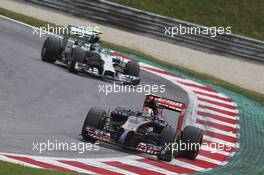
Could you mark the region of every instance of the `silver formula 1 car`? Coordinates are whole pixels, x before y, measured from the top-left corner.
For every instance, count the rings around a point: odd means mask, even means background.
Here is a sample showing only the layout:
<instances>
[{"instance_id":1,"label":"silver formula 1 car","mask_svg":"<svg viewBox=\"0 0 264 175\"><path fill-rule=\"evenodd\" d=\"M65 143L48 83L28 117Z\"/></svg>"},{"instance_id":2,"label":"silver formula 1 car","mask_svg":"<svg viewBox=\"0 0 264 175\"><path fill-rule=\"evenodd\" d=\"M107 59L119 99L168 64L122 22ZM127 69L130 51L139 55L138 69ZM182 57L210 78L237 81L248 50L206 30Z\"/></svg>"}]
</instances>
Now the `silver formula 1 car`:
<instances>
[{"instance_id":1,"label":"silver formula 1 car","mask_svg":"<svg viewBox=\"0 0 264 175\"><path fill-rule=\"evenodd\" d=\"M91 108L87 115L82 128L82 136L85 141L93 141L97 140L119 145L126 148L136 150L147 154L156 155L159 160L170 161L177 156L182 156L191 159L195 159L198 154L202 142L203 134L202 129L192 126L183 127L186 107L184 103L179 102L162 97L151 95L146 95L142 111L133 111L127 108L118 107L110 113L100 108L96 107ZM178 121L175 128L167 122L163 116L163 109L174 111L179 113Z\"/></svg>"},{"instance_id":2,"label":"silver formula 1 car","mask_svg":"<svg viewBox=\"0 0 264 175\"><path fill-rule=\"evenodd\" d=\"M140 82L139 73L140 75L140 67L138 63L130 61L124 63L124 60L112 55L111 51L107 49L100 46L99 42L101 33L94 31L88 31L82 28L70 25L66 28L69 29L65 33L62 39L55 37L47 37L43 45L41 53L41 57L43 61L51 63L55 63L57 61L64 63L69 71L73 73L86 73L100 77L109 79L120 82L120 83L130 85L138 85Z\"/></svg>"}]
</instances>

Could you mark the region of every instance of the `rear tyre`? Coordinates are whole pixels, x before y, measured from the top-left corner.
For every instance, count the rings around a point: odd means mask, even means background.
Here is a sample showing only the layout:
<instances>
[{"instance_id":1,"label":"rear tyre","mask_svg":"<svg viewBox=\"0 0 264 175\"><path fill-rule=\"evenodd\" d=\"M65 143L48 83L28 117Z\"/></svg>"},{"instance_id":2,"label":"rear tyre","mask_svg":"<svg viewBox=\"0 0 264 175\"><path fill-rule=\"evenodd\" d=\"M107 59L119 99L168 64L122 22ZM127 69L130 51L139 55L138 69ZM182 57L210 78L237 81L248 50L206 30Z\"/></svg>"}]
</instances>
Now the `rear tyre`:
<instances>
[{"instance_id":1,"label":"rear tyre","mask_svg":"<svg viewBox=\"0 0 264 175\"><path fill-rule=\"evenodd\" d=\"M140 67L138 63L136 62L129 61L126 65L126 67L125 74L133 76L138 77L140 72Z\"/></svg>"},{"instance_id":2,"label":"rear tyre","mask_svg":"<svg viewBox=\"0 0 264 175\"><path fill-rule=\"evenodd\" d=\"M84 140L89 141L95 141L95 139L91 137L88 136L86 130L85 132L85 128L88 126L93 127L96 129L102 130L104 128L106 121L106 115L107 115L106 111L100 108L96 107L92 107L89 111L84 122L82 130L82 136Z\"/></svg>"},{"instance_id":3,"label":"rear tyre","mask_svg":"<svg viewBox=\"0 0 264 175\"><path fill-rule=\"evenodd\" d=\"M73 73L77 73L77 71L75 67L77 62L79 63L83 63L85 58L85 51L83 50L79 47L74 47L76 48L73 48L72 52L69 56L67 68L69 72Z\"/></svg>"},{"instance_id":4,"label":"rear tyre","mask_svg":"<svg viewBox=\"0 0 264 175\"><path fill-rule=\"evenodd\" d=\"M41 53L41 57L42 61L49 62L49 63L53 63L57 60L61 53L61 40L57 38L51 37L47 37L43 44Z\"/></svg>"},{"instance_id":5,"label":"rear tyre","mask_svg":"<svg viewBox=\"0 0 264 175\"><path fill-rule=\"evenodd\" d=\"M192 160L196 158L199 152L199 150L201 146L203 137L203 133L202 130L196 127L190 126L186 126L183 131L181 137L181 142L187 146L188 144L189 149L188 149L181 151L181 154L182 156Z\"/></svg>"},{"instance_id":6,"label":"rear tyre","mask_svg":"<svg viewBox=\"0 0 264 175\"><path fill-rule=\"evenodd\" d=\"M159 145L161 146L165 146L166 147L165 152L165 154L159 155L157 155L157 158L161 160L170 162L174 157L174 153L175 154L173 149L173 145L175 145L176 141L176 129L171 127L164 127L160 134L160 141ZM167 146L168 145L170 146Z\"/></svg>"}]
</instances>

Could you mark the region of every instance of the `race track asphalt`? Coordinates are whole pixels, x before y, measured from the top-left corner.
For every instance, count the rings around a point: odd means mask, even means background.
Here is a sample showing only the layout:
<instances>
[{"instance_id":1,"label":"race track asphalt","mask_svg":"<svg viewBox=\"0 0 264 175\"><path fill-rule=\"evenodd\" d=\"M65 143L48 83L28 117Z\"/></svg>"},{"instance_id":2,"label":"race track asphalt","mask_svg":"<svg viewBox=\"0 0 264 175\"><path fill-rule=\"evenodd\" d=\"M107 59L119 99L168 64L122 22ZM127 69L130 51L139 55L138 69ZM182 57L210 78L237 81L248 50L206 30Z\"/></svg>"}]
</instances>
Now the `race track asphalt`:
<instances>
[{"instance_id":1,"label":"race track asphalt","mask_svg":"<svg viewBox=\"0 0 264 175\"><path fill-rule=\"evenodd\" d=\"M0 152L17 153L32 155L75 158L76 157L90 158L97 157L114 157L132 155L136 153L111 145L100 143L100 151L87 151L82 154L72 151L46 151L41 154L37 151L33 149L33 143L47 142L48 141L56 143L81 143L83 142L79 134L86 115L90 107L95 106L99 106L105 109L113 109L117 106L128 106L132 109L137 110L141 109L144 97L144 93L112 93L106 96L103 92L99 93L99 85L108 85L109 83L91 77L86 75L75 75L68 72L64 67L59 64L50 64L42 62L40 58L41 47L45 37L41 38L37 35L33 35L33 30L25 26L0 18L0 36L1 40L0 49ZM141 71L141 85L165 84L166 92L161 94L167 97L188 103L187 96L183 90L170 82L147 72ZM176 121L174 113L165 113L166 118L173 124Z\"/></svg>"}]
</instances>

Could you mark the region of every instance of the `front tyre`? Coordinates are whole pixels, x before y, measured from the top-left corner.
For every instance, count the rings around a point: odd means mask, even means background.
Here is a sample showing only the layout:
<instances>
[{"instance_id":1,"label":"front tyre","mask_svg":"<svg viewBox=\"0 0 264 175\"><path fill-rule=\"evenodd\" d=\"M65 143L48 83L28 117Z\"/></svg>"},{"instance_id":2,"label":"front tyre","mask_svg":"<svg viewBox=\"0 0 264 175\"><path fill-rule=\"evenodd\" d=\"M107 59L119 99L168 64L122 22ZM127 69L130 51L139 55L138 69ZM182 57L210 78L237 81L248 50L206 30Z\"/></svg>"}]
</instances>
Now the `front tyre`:
<instances>
[{"instance_id":1,"label":"front tyre","mask_svg":"<svg viewBox=\"0 0 264 175\"><path fill-rule=\"evenodd\" d=\"M89 111L84 122L82 129L82 136L84 140L89 141L94 141L96 140L92 137L89 137L86 132L85 129L87 126L91 127L95 127L93 128L101 130L104 128L106 122L106 118L107 114L106 111L100 108L96 107L92 107Z\"/></svg>"},{"instance_id":2,"label":"front tyre","mask_svg":"<svg viewBox=\"0 0 264 175\"><path fill-rule=\"evenodd\" d=\"M183 131L181 135L181 142L186 145L190 145L187 147L190 148L182 151L181 152L182 156L192 160L196 158L199 152L202 142L203 137L203 133L202 130L196 127L190 126L186 126Z\"/></svg>"},{"instance_id":3,"label":"front tyre","mask_svg":"<svg viewBox=\"0 0 264 175\"><path fill-rule=\"evenodd\" d=\"M54 63L59 57L61 53L61 40L59 38L51 37L47 37L43 44L41 53L41 57L42 61L48 62L50 63Z\"/></svg>"},{"instance_id":4,"label":"front tyre","mask_svg":"<svg viewBox=\"0 0 264 175\"><path fill-rule=\"evenodd\" d=\"M160 141L159 145L161 146L165 146L164 154L158 155L157 156L158 159L169 162L174 158L174 152L175 154L174 146L176 142L176 129L171 127L164 127L160 134Z\"/></svg>"},{"instance_id":5,"label":"front tyre","mask_svg":"<svg viewBox=\"0 0 264 175\"><path fill-rule=\"evenodd\" d=\"M125 74L133 76L138 77L140 73L140 67L138 63L136 62L129 61L126 65Z\"/></svg>"}]
</instances>

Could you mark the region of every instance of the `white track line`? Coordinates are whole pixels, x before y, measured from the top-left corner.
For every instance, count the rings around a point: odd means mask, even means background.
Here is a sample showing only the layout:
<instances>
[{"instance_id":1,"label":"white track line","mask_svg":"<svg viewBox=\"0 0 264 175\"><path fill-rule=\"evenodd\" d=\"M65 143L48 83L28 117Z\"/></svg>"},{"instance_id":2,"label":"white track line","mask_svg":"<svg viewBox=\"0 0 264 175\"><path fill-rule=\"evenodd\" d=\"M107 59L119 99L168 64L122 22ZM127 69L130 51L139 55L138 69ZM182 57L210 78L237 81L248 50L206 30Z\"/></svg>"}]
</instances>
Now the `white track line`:
<instances>
[{"instance_id":1,"label":"white track line","mask_svg":"<svg viewBox=\"0 0 264 175\"><path fill-rule=\"evenodd\" d=\"M237 143L233 143L226 141L216 138L204 135L203 138L203 139L208 141L217 143L227 145L225 146L230 146L236 148L240 147L235 144Z\"/></svg>"},{"instance_id":2,"label":"white track line","mask_svg":"<svg viewBox=\"0 0 264 175\"><path fill-rule=\"evenodd\" d=\"M100 161L89 160L85 160L80 163L82 163L93 166L107 170L120 173L123 174L127 174L136 175L135 173L122 169L112 166L111 166Z\"/></svg>"},{"instance_id":3,"label":"white track line","mask_svg":"<svg viewBox=\"0 0 264 175\"><path fill-rule=\"evenodd\" d=\"M222 163L223 162L210 158L206 157L206 156L199 155L198 154L197 159L212 163L217 164L218 165Z\"/></svg>"},{"instance_id":4,"label":"white track line","mask_svg":"<svg viewBox=\"0 0 264 175\"><path fill-rule=\"evenodd\" d=\"M230 112L238 114L239 113L237 109L233 110L235 109L230 109L225 107L210 103L202 101L201 102L198 98L198 102L201 106L202 105L210 107L215 108L229 112ZM207 110L206 108L205 110Z\"/></svg>"},{"instance_id":5,"label":"white track line","mask_svg":"<svg viewBox=\"0 0 264 175\"><path fill-rule=\"evenodd\" d=\"M126 161L121 162L125 164L134 166L148 170L155 171L160 173L174 175L176 175L179 174L168 170L166 170L166 168L161 167L157 167L157 166L142 162L141 162L134 160L124 160Z\"/></svg>"},{"instance_id":6,"label":"white track line","mask_svg":"<svg viewBox=\"0 0 264 175\"><path fill-rule=\"evenodd\" d=\"M233 124L218 120L208 117L200 116L202 115L197 115L197 119L203 120L204 121L208 121L213 123L222 125L227 126L234 128L237 128L237 124Z\"/></svg>"},{"instance_id":7,"label":"white track line","mask_svg":"<svg viewBox=\"0 0 264 175\"><path fill-rule=\"evenodd\" d=\"M77 167L62 163L52 159L50 159L47 157L40 157L42 158L34 159L35 160L47 163L61 167L69 169L77 172L89 174L95 174L94 172L86 170L79 168L77 168Z\"/></svg>"},{"instance_id":8,"label":"white track line","mask_svg":"<svg viewBox=\"0 0 264 175\"><path fill-rule=\"evenodd\" d=\"M239 117L237 116L232 116L225 114L223 114L223 113L208 109L200 108L198 108L197 111L205 112L208 113L218 116L223 117L229 119L235 120Z\"/></svg>"},{"instance_id":9,"label":"white track line","mask_svg":"<svg viewBox=\"0 0 264 175\"><path fill-rule=\"evenodd\" d=\"M223 95L217 92L213 92L206 90L205 90L198 88L189 86L182 84L182 86L183 86L187 89L189 89L193 91L196 91L209 94L212 95L217 95L221 97L224 97L225 99L225 96L221 96Z\"/></svg>"},{"instance_id":10,"label":"white track line","mask_svg":"<svg viewBox=\"0 0 264 175\"><path fill-rule=\"evenodd\" d=\"M237 104L233 102L226 101L221 99L218 99L213 97L205 96L207 95L196 94L198 97L212 101L225 104L232 106L237 107Z\"/></svg>"},{"instance_id":11,"label":"white track line","mask_svg":"<svg viewBox=\"0 0 264 175\"><path fill-rule=\"evenodd\" d=\"M43 169L42 167L38 166L28 163L21 161L15 159L9 158L3 155L0 155L0 160L12 163L21 165L30 167L34 168L38 168Z\"/></svg>"},{"instance_id":12,"label":"white track line","mask_svg":"<svg viewBox=\"0 0 264 175\"><path fill-rule=\"evenodd\" d=\"M232 155L233 152L227 152L223 150L211 148L206 146L202 145L201 150L210 151L208 152L214 153L218 153L223 155L228 156Z\"/></svg>"},{"instance_id":13,"label":"white track line","mask_svg":"<svg viewBox=\"0 0 264 175\"><path fill-rule=\"evenodd\" d=\"M196 123L195 125L200 128L206 131L209 131L224 135L229 136L235 138L237 138L237 134L232 132L229 132L217 129L213 127L202 125L204 124L200 124Z\"/></svg>"},{"instance_id":14,"label":"white track line","mask_svg":"<svg viewBox=\"0 0 264 175\"><path fill-rule=\"evenodd\" d=\"M169 163L177 166L180 166L186 168L192 169L196 171L201 171L205 169L205 168L200 167L192 164L188 163L178 160L177 161L177 157L176 159L172 160L173 161Z\"/></svg>"}]
</instances>

